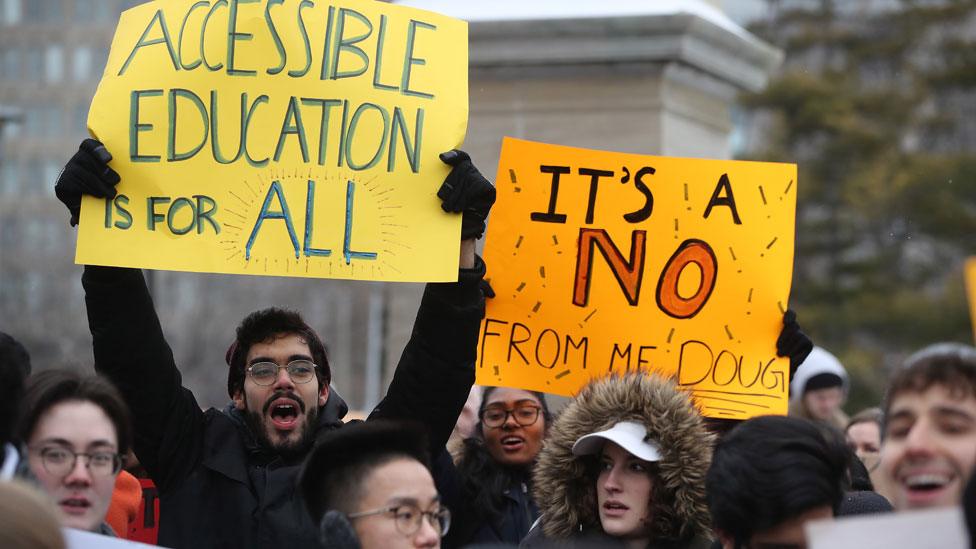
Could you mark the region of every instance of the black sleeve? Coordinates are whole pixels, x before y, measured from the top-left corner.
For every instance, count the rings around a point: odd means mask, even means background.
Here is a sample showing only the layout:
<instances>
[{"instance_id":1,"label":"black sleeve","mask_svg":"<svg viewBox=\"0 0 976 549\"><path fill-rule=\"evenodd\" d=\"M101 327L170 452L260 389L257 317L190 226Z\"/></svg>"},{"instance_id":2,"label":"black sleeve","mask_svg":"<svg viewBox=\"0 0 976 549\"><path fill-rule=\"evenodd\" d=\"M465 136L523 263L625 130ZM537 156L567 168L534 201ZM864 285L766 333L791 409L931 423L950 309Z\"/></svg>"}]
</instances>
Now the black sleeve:
<instances>
[{"instance_id":1,"label":"black sleeve","mask_svg":"<svg viewBox=\"0 0 976 549\"><path fill-rule=\"evenodd\" d=\"M131 411L135 436L134 449L142 465L147 469L161 493L178 484L199 461L202 450L204 416L191 392L181 386L181 377L163 333L141 270L112 267L86 266L82 278L94 353L96 371L110 379L120 391Z\"/></svg>"},{"instance_id":2,"label":"black sleeve","mask_svg":"<svg viewBox=\"0 0 976 549\"><path fill-rule=\"evenodd\" d=\"M484 297L479 285L485 273L485 263L477 256L475 268L460 270L458 282L448 283L429 283L426 287L418 312L411 337L403 352L386 395L369 417L417 420L427 428L432 456L438 456L445 445L467 398L475 376L474 366L481 321L484 315Z\"/></svg>"}]
</instances>

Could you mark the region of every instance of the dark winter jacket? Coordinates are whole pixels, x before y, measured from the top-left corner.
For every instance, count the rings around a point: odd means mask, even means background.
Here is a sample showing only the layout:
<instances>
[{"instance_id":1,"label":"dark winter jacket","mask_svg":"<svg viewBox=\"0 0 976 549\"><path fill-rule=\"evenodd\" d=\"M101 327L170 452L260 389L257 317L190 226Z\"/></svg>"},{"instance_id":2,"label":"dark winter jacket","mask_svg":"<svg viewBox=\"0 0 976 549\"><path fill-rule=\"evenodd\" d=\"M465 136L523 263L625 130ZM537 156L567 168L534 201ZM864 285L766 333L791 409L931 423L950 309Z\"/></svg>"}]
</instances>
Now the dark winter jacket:
<instances>
[{"instance_id":1,"label":"dark winter jacket","mask_svg":"<svg viewBox=\"0 0 976 549\"><path fill-rule=\"evenodd\" d=\"M448 486L457 486L457 493L441 492L442 499L452 510L452 525L442 544L443 549L450 549L483 544L487 546L516 545L524 538L540 514L530 494L530 474L528 470L507 469L497 465L487 470L482 470L477 473L483 476L492 475L506 481L507 486L500 495L501 503L499 512L495 517L478 505L470 491L471 479L464 479L460 471L448 460L449 467L443 467L445 473L456 477L456 481ZM466 441L465 452L487 452L483 444ZM478 482L487 482L486 478L474 479Z\"/></svg>"},{"instance_id":2,"label":"dark winter jacket","mask_svg":"<svg viewBox=\"0 0 976 549\"><path fill-rule=\"evenodd\" d=\"M83 279L97 371L114 381L133 412L135 427L135 453L157 486L160 496L159 545L183 548L317 547L317 529L304 509L296 488L300 462L286 461L257 442L238 412L200 409L192 393L183 386L170 349L165 339L140 270L86 266ZM479 285L485 266L479 259L476 269L462 270L458 283L428 284L413 329L386 396L370 417L410 418L427 426L432 448L443 448L474 380L474 360L484 301ZM317 434L341 427L346 405L333 393L319 415Z\"/></svg>"},{"instance_id":3,"label":"dark winter jacket","mask_svg":"<svg viewBox=\"0 0 976 549\"><path fill-rule=\"evenodd\" d=\"M572 446L581 436L608 429L620 421L636 421L645 425L649 439L657 441L663 455L658 464L656 478L674 503L665 509L655 508L650 548L675 548L708 547L710 520L705 497L705 478L711 459L712 437L706 430L702 419L685 393L678 390L672 382L653 374L637 373L604 378L587 385L563 411L552 425L534 471L534 498L542 513L541 522L523 543L521 547L592 547L610 541L602 530L597 507L596 480L592 472L590 456L578 457L573 455Z\"/></svg>"}]
</instances>

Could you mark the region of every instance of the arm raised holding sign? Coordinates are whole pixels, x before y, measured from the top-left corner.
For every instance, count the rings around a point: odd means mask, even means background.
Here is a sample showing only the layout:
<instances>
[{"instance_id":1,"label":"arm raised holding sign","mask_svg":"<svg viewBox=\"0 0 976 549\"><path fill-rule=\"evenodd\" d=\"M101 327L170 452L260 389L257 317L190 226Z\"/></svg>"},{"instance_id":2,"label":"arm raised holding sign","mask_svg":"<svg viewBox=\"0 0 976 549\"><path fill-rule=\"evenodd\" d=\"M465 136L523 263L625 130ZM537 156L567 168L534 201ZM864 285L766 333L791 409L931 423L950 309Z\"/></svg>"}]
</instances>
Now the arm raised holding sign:
<instances>
[{"instance_id":1,"label":"arm raised holding sign","mask_svg":"<svg viewBox=\"0 0 976 549\"><path fill-rule=\"evenodd\" d=\"M314 546L319 528L308 518L294 488L300 464L318 435L341 426L347 405L330 389L331 373L321 340L297 313L274 308L252 313L238 326L236 340L228 351L228 392L233 402L222 410L201 411L192 393L183 384L140 269L87 265L82 276L97 371L114 381L132 410L136 429L135 452L160 489L162 514L159 544L177 547L252 546ZM369 417L410 418L426 425L434 456L443 448L473 382L476 348L485 299L479 286L485 273L485 263L475 255L474 241L484 230L484 222L494 201L494 188L474 167L465 153L453 150L442 157L453 168L439 194L445 210L462 214L459 281L427 284L411 337L403 353L386 396ZM111 156L98 141L86 140L65 167L54 189L77 223L82 194L111 198L120 177L108 166Z\"/></svg>"}]
</instances>

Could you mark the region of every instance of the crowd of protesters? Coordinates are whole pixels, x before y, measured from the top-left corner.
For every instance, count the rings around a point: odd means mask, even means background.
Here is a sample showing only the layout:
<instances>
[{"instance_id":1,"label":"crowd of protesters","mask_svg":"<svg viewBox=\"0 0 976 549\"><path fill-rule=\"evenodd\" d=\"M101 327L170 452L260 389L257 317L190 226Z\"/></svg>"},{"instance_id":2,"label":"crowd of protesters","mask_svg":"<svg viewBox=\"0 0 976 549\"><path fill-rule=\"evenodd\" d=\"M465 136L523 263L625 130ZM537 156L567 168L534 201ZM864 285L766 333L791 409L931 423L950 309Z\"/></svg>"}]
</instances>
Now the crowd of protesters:
<instances>
[{"instance_id":1,"label":"crowd of protesters","mask_svg":"<svg viewBox=\"0 0 976 549\"><path fill-rule=\"evenodd\" d=\"M490 387L472 393L478 332L490 288L484 283L485 264L474 252L494 200L494 189L461 150L440 155L452 169L437 194L445 211L461 214L458 281L427 284L412 333L385 396L365 421L343 422L348 407L332 386L332 373L322 340L297 312L271 308L244 317L226 354L228 406L204 411L183 383L140 270L86 265L82 279L93 342L95 376L50 369L33 374L28 351L12 337L0 332L0 547L65 548L64 527L171 547L323 547L342 548L449 547L806 548L805 524L837 517L957 506L976 495L970 482L976 462L976 348L959 344L935 344L914 354L892 375L882 406L847 417L842 410L850 386L847 373L837 357L811 343L791 311L786 314L776 353L790 359L790 416L763 416L740 422L703 419L688 394L659 374L634 372L593 380L557 414L552 412L544 394L515 388ZM54 190L77 224L82 195L112 197L120 177L110 168L111 154L95 140L86 140L59 177ZM448 451L452 431L460 440Z\"/></svg>"}]
</instances>

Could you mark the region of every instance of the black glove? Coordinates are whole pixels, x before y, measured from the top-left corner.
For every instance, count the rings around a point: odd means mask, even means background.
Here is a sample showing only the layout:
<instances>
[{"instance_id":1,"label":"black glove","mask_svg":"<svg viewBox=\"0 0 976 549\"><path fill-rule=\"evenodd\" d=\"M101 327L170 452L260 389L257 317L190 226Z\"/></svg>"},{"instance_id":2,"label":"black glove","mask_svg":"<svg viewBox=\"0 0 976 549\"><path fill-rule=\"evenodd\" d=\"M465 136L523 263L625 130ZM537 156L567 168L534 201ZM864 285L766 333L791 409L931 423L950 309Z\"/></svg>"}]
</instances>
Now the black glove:
<instances>
[{"instance_id":1,"label":"black glove","mask_svg":"<svg viewBox=\"0 0 976 549\"><path fill-rule=\"evenodd\" d=\"M495 292L492 287L489 280L483 278L479 283L480 288L485 298L493 298L496 296Z\"/></svg>"},{"instance_id":2,"label":"black glove","mask_svg":"<svg viewBox=\"0 0 976 549\"><path fill-rule=\"evenodd\" d=\"M455 149L441 154L439 159L453 167L436 195L442 200L442 209L447 212L462 213L461 240L479 238L484 234L486 227L485 221L496 198L495 188L474 166L466 152Z\"/></svg>"},{"instance_id":3,"label":"black glove","mask_svg":"<svg viewBox=\"0 0 976 549\"><path fill-rule=\"evenodd\" d=\"M86 194L101 198L113 198L116 194L115 186L120 180L120 176L107 165L113 158L100 141L88 138L82 142L77 153L70 159L60 174L55 184L55 193L58 199L64 203L71 214L70 225L74 226L78 224L82 195Z\"/></svg>"},{"instance_id":4,"label":"black glove","mask_svg":"<svg viewBox=\"0 0 976 549\"><path fill-rule=\"evenodd\" d=\"M787 310L783 318L783 328L781 331L776 343L777 355L781 357L789 357L790 365L789 379L792 380L797 369L809 355L813 348L813 343L811 339L800 330L800 326L796 320L796 313L792 310Z\"/></svg>"}]
</instances>

